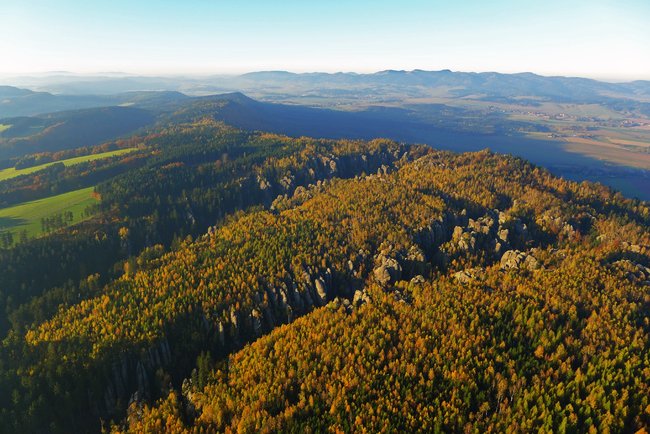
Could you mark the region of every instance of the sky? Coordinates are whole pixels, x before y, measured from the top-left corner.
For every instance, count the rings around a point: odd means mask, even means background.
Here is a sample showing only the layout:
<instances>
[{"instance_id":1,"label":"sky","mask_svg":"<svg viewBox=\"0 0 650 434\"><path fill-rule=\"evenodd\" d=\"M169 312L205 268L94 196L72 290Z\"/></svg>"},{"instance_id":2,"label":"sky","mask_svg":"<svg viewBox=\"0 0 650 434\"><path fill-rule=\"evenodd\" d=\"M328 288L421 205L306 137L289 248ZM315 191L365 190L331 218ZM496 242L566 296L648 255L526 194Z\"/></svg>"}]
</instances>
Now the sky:
<instances>
[{"instance_id":1,"label":"sky","mask_svg":"<svg viewBox=\"0 0 650 434\"><path fill-rule=\"evenodd\" d=\"M529 71L545 75L571 75L613 80L650 79L650 0L398 0L326 0L0 0L0 75L54 71L68 71L81 73L118 72L152 75L192 74L228 74L262 70L371 72L388 69L406 69L517 72Z\"/></svg>"}]
</instances>

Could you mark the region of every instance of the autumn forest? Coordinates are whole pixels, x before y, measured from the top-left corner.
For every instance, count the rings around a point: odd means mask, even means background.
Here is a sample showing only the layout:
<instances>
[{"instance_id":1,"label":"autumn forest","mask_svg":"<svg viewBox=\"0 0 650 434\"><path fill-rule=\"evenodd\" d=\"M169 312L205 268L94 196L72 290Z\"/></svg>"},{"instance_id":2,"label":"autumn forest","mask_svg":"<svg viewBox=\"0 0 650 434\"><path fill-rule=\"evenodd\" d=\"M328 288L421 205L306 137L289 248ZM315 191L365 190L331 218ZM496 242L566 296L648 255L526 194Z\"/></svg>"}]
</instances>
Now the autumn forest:
<instances>
[{"instance_id":1,"label":"autumn forest","mask_svg":"<svg viewBox=\"0 0 650 434\"><path fill-rule=\"evenodd\" d=\"M240 130L211 118L202 106L194 112L176 112L171 119L141 133L93 147L45 153L20 160L19 168L83 157L82 163L54 165L0 182L0 202L7 206L89 187L94 194L78 223L65 212L41 223L55 225L37 236L5 232L0 257L0 334L0 432L568 432L634 432L650 425L650 232L650 206L595 183L567 181L521 159L489 152L453 153L386 140L329 140Z\"/></svg>"}]
</instances>

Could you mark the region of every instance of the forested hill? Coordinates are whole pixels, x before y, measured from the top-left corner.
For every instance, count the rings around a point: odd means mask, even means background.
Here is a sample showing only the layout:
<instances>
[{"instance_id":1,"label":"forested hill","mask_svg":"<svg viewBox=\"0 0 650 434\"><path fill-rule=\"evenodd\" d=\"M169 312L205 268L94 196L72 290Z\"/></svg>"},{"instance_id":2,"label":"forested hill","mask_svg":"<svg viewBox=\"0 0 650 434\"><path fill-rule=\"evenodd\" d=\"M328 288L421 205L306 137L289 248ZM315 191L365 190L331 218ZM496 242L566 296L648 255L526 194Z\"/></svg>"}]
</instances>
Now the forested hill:
<instances>
[{"instance_id":1,"label":"forested hill","mask_svg":"<svg viewBox=\"0 0 650 434\"><path fill-rule=\"evenodd\" d=\"M333 138L370 139L377 137L409 137L408 128L412 126L422 128L422 123L410 119L407 112L399 111L381 114L375 111L355 113L302 106L259 102L237 92L203 97L191 97L169 92L135 92L119 96L128 103L120 105L60 112L28 117L0 118L0 154L0 165L9 159L15 159L31 153L52 152L102 144L107 141L160 130L166 126L192 122L208 118L239 128L252 131L264 131L290 135L294 137L309 136Z\"/></svg>"},{"instance_id":2,"label":"forested hill","mask_svg":"<svg viewBox=\"0 0 650 434\"><path fill-rule=\"evenodd\" d=\"M113 430L210 432L339 431L543 432L632 431L647 426L649 414L648 291L650 241L647 206L622 200L593 185L567 183L523 162L485 152L460 155L433 152L412 162L402 160L396 169L348 180L335 180L276 199L271 210L247 213L159 261L159 268L133 275L89 305L62 312L27 337L33 343L87 340L109 344L125 334L120 329L101 334L98 327L133 323L128 329L149 330L150 342L165 342L161 326L185 311L183 325L209 342L199 356L191 376L152 407L142 400L132 401L126 422ZM150 297L147 313L130 316L143 297ZM251 345L233 353L231 349L267 333Z\"/></svg>"},{"instance_id":3,"label":"forested hill","mask_svg":"<svg viewBox=\"0 0 650 434\"><path fill-rule=\"evenodd\" d=\"M376 431L513 432L632 432L650 424L650 206L596 184L568 182L520 159L487 152L456 154L384 140L363 141L298 138L238 130L195 113L176 113L173 123L113 145L138 149L112 158L0 182L0 201L41 190L25 186L86 187L91 180L100 199L91 219L0 251L0 304L7 317L0 324L0 432L96 432L102 430L145 432Z\"/></svg>"}]
</instances>

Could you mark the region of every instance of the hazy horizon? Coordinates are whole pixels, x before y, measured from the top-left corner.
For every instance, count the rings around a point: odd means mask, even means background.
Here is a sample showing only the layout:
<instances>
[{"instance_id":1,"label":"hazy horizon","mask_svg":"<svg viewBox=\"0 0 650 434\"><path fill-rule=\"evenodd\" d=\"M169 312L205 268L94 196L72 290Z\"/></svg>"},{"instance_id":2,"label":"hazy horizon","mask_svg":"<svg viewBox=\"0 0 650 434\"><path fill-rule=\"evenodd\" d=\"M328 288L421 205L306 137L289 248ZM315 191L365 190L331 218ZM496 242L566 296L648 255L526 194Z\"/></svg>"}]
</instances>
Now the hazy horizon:
<instances>
[{"instance_id":1,"label":"hazy horizon","mask_svg":"<svg viewBox=\"0 0 650 434\"><path fill-rule=\"evenodd\" d=\"M365 73L391 69L412 70L496 71L506 73L529 71L541 75L579 76L611 81L650 80L650 56L644 55L650 45L650 3L638 0L612 1L608 0L564 2L556 0L538 4L501 0L488 3L472 0L459 5L421 0L333 2L326 4L291 0L269 4L260 0L250 0L236 4L195 0L181 3L169 0L133 2L119 0L106 4L83 4L70 0L53 3L46 0L27 0L4 7L1 12L0 47L4 53L0 74L7 76L38 74L49 71L68 71L96 74L100 71L125 71L133 75L231 75L254 71L283 70L298 72L324 72L353 71Z\"/></svg>"},{"instance_id":2,"label":"hazy horizon","mask_svg":"<svg viewBox=\"0 0 650 434\"><path fill-rule=\"evenodd\" d=\"M480 74L493 73L506 75L527 74L532 74L544 77L582 78L611 83L623 83L637 81L650 81L650 77L627 78L593 75L553 74L544 74L533 71L514 71L510 72L493 70L456 70L449 68L445 68L433 70L420 68L410 69L388 68L390 69L364 71L360 70L306 70L302 71L282 69L264 70L244 70L240 72L232 72L228 73L220 72L192 73L184 72L167 72L155 74L151 74L123 71L91 71L87 72L67 71L34 71L11 73L0 73L0 79L25 78L47 78L61 76L66 76L82 78L158 78L198 79L222 77L227 78L232 78L248 74L261 73L318 74L346 74L369 75L376 74L388 71L407 72L421 71L426 72L433 72L450 71L454 73L463 73ZM12 85L7 82L0 85Z\"/></svg>"}]
</instances>

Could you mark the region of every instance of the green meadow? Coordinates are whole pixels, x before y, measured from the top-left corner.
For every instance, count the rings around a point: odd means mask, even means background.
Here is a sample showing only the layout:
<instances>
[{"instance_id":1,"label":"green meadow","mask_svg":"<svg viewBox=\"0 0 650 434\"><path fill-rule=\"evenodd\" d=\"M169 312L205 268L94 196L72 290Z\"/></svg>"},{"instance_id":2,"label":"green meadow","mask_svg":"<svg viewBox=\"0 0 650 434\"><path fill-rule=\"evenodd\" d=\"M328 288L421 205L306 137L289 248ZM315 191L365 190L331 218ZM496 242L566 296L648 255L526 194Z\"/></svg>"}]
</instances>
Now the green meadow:
<instances>
[{"instance_id":1,"label":"green meadow","mask_svg":"<svg viewBox=\"0 0 650 434\"><path fill-rule=\"evenodd\" d=\"M25 229L29 237L36 237L42 234L42 228L41 219L50 217L67 212L72 212L73 218L68 224L74 224L86 220L90 216L84 216L85 209L90 205L98 203L98 199L92 195L94 187L86 188L42 199L24 203L16 206L0 209L0 232L9 231L13 233L14 240L18 240L20 233Z\"/></svg>"},{"instance_id":2,"label":"green meadow","mask_svg":"<svg viewBox=\"0 0 650 434\"><path fill-rule=\"evenodd\" d=\"M14 167L0 170L0 181L10 179L22 175L33 173L46 168L54 164L62 163L66 166L70 166L82 163L111 157L133 152L137 148L127 148L103 153L83 156L48 163L23 169L16 170ZM2 126L0 124L0 132Z\"/></svg>"}]
</instances>

